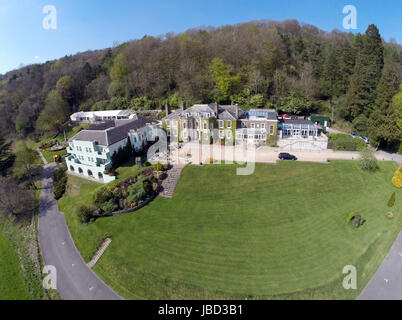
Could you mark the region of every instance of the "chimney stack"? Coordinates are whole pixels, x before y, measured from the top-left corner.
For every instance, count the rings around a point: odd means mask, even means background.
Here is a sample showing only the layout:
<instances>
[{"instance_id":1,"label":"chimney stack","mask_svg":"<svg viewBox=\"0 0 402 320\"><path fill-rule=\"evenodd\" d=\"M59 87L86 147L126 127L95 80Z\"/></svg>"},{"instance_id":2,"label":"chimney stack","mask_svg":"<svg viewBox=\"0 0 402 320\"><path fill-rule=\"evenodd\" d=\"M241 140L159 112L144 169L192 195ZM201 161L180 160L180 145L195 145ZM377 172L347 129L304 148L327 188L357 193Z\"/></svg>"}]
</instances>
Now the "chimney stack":
<instances>
[{"instance_id":1,"label":"chimney stack","mask_svg":"<svg viewBox=\"0 0 402 320\"><path fill-rule=\"evenodd\" d=\"M183 101L182 100L181 107L181 111L184 112L186 108L186 103Z\"/></svg>"},{"instance_id":2,"label":"chimney stack","mask_svg":"<svg viewBox=\"0 0 402 320\"><path fill-rule=\"evenodd\" d=\"M217 117L218 115L218 106L219 106L217 102L215 102L214 105L214 111L216 115Z\"/></svg>"},{"instance_id":3,"label":"chimney stack","mask_svg":"<svg viewBox=\"0 0 402 320\"><path fill-rule=\"evenodd\" d=\"M169 115L170 111L170 107L169 103L166 103L165 108L166 116Z\"/></svg>"},{"instance_id":4,"label":"chimney stack","mask_svg":"<svg viewBox=\"0 0 402 320\"><path fill-rule=\"evenodd\" d=\"M239 107L237 103L236 102L235 109L235 116L237 120L239 117Z\"/></svg>"}]
</instances>

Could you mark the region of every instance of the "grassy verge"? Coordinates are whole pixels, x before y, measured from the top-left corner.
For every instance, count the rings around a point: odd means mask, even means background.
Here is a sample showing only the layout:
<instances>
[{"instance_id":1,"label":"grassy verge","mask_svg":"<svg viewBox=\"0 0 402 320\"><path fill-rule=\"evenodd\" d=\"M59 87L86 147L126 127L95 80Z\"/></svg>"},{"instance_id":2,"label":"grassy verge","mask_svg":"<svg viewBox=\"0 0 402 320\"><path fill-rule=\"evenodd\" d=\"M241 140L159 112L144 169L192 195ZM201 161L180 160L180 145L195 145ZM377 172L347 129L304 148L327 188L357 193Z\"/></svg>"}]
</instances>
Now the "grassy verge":
<instances>
[{"instance_id":1,"label":"grassy verge","mask_svg":"<svg viewBox=\"0 0 402 320\"><path fill-rule=\"evenodd\" d=\"M5 299L10 300L25 299L29 299L29 295L26 289L20 268L19 264L19 260L10 240L5 237L1 232L0 235L0 301Z\"/></svg>"},{"instance_id":2,"label":"grassy verge","mask_svg":"<svg viewBox=\"0 0 402 320\"><path fill-rule=\"evenodd\" d=\"M99 220L83 227L78 221L72 203L86 202L94 192L93 186L70 180L70 192L60 201L76 244L86 260L90 259L106 235L112 238L112 243L93 269L122 296L133 299L354 299L368 282L386 255L402 226L402 194L390 182L397 165L391 162L379 162L380 169L375 173L363 172L355 161L333 161L329 164L282 162L277 165L257 164L255 172L252 176L237 176L235 165L215 165L185 167L173 199L158 198L149 205L133 214ZM342 286L343 268L347 265L355 265L358 271L358 290L344 290ZM359 211L367 222L359 229L354 229L344 221L351 211ZM393 190L397 192L397 201L393 210L395 219L389 220L386 216L388 211L387 202Z\"/></svg>"},{"instance_id":3,"label":"grassy verge","mask_svg":"<svg viewBox=\"0 0 402 320\"><path fill-rule=\"evenodd\" d=\"M0 280L0 284L3 284L9 290L0 290L0 298L3 299L29 299L38 300L47 298L45 294L42 286L39 243L37 236L37 210L35 210L35 214L30 221L25 221L18 224L11 220L0 220L0 243L8 242L9 253L5 253L6 257L0 259L0 274L3 274L3 280ZM40 191L40 182L36 183L38 189L36 192L37 201L36 206L38 207ZM11 279L6 274L4 277L4 272L11 274ZM7 293L4 295L1 294L3 292ZM2 265L5 263L7 266Z\"/></svg>"}]
</instances>

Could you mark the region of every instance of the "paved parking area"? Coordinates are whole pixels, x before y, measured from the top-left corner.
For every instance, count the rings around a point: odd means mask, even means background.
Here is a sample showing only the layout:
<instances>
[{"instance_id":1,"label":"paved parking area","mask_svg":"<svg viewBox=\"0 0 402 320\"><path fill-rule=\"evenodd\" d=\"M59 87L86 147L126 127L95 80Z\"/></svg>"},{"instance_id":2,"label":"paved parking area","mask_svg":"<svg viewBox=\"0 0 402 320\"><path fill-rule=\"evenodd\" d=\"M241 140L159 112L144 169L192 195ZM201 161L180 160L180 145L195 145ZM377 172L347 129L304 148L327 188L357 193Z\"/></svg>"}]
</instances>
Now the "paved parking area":
<instances>
[{"instance_id":1,"label":"paved parking area","mask_svg":"<svg viewBox=\"0 0 402 320\"><path fill-rule=\"evenodd\" d=\"M359 152L355 151L336 151L329 149L322 151L288 151L277 148L273 148L265 146L257 148L250 146L240 146L202 145L195 143L186 143L179 149L173 145L170 155L170 159L173 164L185 164L188 162L193 164L206 163L212 158L216 161L234 162L241 163L247 162L268 163L277 163L279 153L286 152L293 154L301 161L318 162L324 163L328 160L357 160L359 156ZM388 154L376 153L377 160L383 160L387 161L392 160ZM167 157L159 159L163 161Z\"/></svg>"}]
</instances>

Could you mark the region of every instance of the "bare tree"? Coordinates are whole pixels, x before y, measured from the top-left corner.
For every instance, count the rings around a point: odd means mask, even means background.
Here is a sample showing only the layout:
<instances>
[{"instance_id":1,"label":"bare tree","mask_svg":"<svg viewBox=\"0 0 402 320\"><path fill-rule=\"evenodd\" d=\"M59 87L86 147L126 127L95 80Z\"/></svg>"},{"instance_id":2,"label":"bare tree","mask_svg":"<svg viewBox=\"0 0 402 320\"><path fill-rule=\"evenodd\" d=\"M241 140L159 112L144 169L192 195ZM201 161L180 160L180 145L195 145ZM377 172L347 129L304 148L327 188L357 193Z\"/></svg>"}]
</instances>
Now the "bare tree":
<instances>
[{"instance_id":1,"label":"bare tree","mask_svg":"<svg viewBox=\"0 0 402 320\"><path fill-rule=\"evenodd\" d=\"M35 181L35 177L38 173L36 162L37 156L35 150L29 149L25 144L21 149L16 152L16 157L15 161L16 167L16 171L27 178L29 182L30 186L33 190L36 190Z\"/></svg>"},{"instance_id":2,"label":"bare tree","mask_svg":"<svg viewBox=\"0 0 402 320\"><path fill-rule=\"evenodd\" d=\"M29 215L33 213L35 208L35 198L34 193L30 190L25 188L21 185L15 180L9 177L4 178L0 178L0 215L7 217L12 215L17 217L23 215Z\"/></svg>"}]
</instances>

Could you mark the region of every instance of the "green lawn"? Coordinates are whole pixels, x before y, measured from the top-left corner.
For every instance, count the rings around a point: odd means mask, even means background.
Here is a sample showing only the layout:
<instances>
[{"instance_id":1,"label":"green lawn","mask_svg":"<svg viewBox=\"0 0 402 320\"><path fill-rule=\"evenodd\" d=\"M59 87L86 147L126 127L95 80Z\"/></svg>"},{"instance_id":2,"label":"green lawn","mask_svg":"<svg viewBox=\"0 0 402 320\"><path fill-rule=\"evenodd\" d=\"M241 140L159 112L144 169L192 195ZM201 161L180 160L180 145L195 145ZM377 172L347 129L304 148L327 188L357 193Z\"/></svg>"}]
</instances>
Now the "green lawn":
<instances>
[{"instance_id":1,"label":"green lawn","mask_svg":"<svg viewBox=\"0 0 402 320\"><path fill-rule=\"evenodd\" d=\"M71 232L74 233L74 240L81 245L79 249L83 257L86 261L90 261L94 254L107 236L109 235L108 232L91 232L92 224L88 225L82 225L76 217L75 214L77 209L82 205L90 205L93 201L93 196L96 192L105 185L74 176L68 176L68 184L65 196L58 201L60 211L65 212L68 224ZM117 174L117 179L109 184L116 184L129 177L134 176L143 169L134 165L134 161L131 161L120 167L116 170Z\"/></svg>"},{"instance_id":2,"label":"green lawn","mask_svg":"<svg viewBox=\"0 0 402 320\"><path fill-rule=\"evenodd\" d=\"M46 160L50 163L54 162L54 156L57 155L63 156L67 154L67 150L65 149L60 151L43 150L42 153ZM65 161L64 159L63 157L63 161Z\"/></svg>"},{"instance_id":3,"label":"green lawn","mask_svg":"<svg viewBox=\"0 0 402 320\"><path fill-rule=\"evenodd\" d=\"M40 261L37 234L37 210L31 220L17 223L11 219L0 219L0 300L18 300L22 299L37 300L46 299L42 285ZM37 181L36 185L38 189L36 192L37 202L39 206L39 199L41 183Z\"/></svg>"},{"instance_id":4,"label":"green lawn","mask_svg":"<svg viewBox=\"0 0 402 320\"><path fill-rule=\"evenodd\" d=\"M363 172L355 161L332 161L328 164L293 162L282 162L277 165L257 164L255 172L252 176L237 176L235 165L209 165L202 167L191 166L184 169L173 199L158 198L149 205L133 214L101 219L86 226L79 225L74 208L89 200L98 185L71 177L68 195L60 201L60 207L65 213L73 237L86 262L90 259L106 236L112 237L112 243L93 269L123 297L135 299L240 299L248 298L263 299L289 298L294 299L351 299L356 297L372 276L384 258L402 226L402 193L391 185L391 178L398 165L390 162L379 162L380 169L374 173ZM355 265L358 271L358 290L344 290L342 286L344 265ZM351 211L359 211L367 221L358 231L346 224L346 218ZM388 211L387 202L393 191L398 192L394 209L394 219L390 220L386 217Z\"/></svg>"},{"instance_id":5,"label":"green lawn","mask_svg":"<svg viewBox=\"0 0 402 320\"><path fill-rule=\"evenodd\" d=\"M19 262L17 254L13 248L11 242L0 232L0 300L9 300L28 299L29 297L24 282L20 268Z\"/></svg>"}]
</instances>

